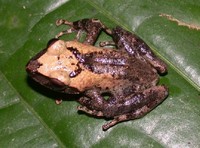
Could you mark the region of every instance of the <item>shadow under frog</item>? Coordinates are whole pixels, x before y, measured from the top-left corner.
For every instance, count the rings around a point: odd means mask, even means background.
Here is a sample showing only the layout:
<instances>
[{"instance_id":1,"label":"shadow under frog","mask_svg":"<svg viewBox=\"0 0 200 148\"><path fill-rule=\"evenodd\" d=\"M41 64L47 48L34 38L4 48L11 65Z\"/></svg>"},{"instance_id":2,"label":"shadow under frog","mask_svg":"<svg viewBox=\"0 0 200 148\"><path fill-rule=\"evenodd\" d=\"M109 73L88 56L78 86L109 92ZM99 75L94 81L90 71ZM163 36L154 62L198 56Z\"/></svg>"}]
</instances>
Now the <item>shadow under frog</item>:
<instances>
[{"instance_id":1,"label":"shadow under frog","mask_svg":"<svg viewBox=\"0 0 200 148\"><path fill-rule=\"evenodd\" d=\"M94 19L85 19L74 22L69 22L66 20L61 19L56 22L58 26L63 24L71 26L68 30L63 31L56 36L57 38L67 33L78 32L75 41L65 41L57 39L53 39L48 43L47 48L42 51L30 60L26 66L26 69L30 77L42 85L59 92L73 94L83 94L77 101L82 105L77 107L79 110L84 112L93 116L102 117L113 120L103 125L103 130L106 130L120 122L134 119L142 117L153 109L165 99L168 95L168 88L163 85L157 85L159 78L159 74L163 74L167 72L167 67L165 63L153 54L148 45L135 35L119 27L112 29L107 28L100 20ZM113 38L113 41L109 41L100 43L101 47L102 48L93 46L97 39L100 31L104 31ZM83 43L78 42L82 31L86 32L86 37ZM106 48L107 45L115 45L116 49L117 50ZM104 99L104 94L108 95L108 99Z\"/></svg>"}]
</instances>

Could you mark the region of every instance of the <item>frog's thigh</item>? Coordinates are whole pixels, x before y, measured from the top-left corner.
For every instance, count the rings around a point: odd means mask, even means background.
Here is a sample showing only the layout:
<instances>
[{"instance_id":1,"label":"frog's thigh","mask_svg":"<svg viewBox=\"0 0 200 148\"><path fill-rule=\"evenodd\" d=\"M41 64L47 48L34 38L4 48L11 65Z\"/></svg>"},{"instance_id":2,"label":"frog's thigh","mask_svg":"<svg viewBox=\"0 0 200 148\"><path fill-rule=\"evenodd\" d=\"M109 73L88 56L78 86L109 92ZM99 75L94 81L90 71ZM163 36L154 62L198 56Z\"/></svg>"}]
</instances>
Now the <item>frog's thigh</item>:
<instances>
[{"instance_id":1,"label":"frog's thigh","mask_svg":"<svg viewBox=\"0 0 200 148\"><path fill-rule=\"evenodd\" d=\"M155 86L153 87L148 89L143 92L144 95L139 95L143 98L140 98L142 104L142 100L145 100L146 103L140 108L131 112L114 117L114 118L111 122L107 123L102 127L104 131L117 124L117 123L129 120L131 120L139 118L143 116L149 112L153 109L159 104L167 97L168 93L168 89L164 86ZM137 93L136 95L138 95Z\"/></svg>"}]
</instances>

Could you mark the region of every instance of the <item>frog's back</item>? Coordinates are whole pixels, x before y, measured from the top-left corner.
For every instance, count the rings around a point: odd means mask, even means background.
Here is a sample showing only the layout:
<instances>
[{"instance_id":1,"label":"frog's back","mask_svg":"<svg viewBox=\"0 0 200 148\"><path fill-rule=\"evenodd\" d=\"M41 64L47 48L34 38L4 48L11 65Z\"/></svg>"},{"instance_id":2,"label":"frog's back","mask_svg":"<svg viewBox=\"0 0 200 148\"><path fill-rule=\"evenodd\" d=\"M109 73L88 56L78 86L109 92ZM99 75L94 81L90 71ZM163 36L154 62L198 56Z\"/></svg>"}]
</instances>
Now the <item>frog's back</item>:
<instances>
[{"instance_id":1,"label":"frog's back","mask_svg":"<svg viewBox=\"0 0 200 148\"><path fill-rule=\"evenodd\" d=\"M84 55L84 60L85 60L83 64L86 69L94 73L99 74L109 74L113 76L113 78L118 79L127 79L131 80L136 81L141 78L142 79L140 80L145 79L145 81L152 81L152 80L157 78L158 76L157 71L144 59L140 57L136 57L128 54L127 52L120 50L104 50L106 51L97 52L93 52L89 54Z\"/></svg>"},{"instance_id":2,"label":"frog's back","mask_svg":"<svg viewBox=\"0 0 200 148\"><path fill-rule=\"evenodd\" d=\"M127 85L127 82L129 86L131 85L135 87L137 85L141 87L142 88L146 88L151 86L156 85L156 84L158 80L158 75L156 70L147 62L143 59L137 58L133 56L128 55L127 52L125 52L121 50L104 50L104 52L97 52L88 54L84 56L85 61L83 64L86 69L96 75L98 75L96 80L98 80L96 84L96 85L100 85L101 88L105 86L105 88L110 88L115 86L113 85ZM100 82L98 78L102 79L100 80Z\"/></svg>"}]
</instances>

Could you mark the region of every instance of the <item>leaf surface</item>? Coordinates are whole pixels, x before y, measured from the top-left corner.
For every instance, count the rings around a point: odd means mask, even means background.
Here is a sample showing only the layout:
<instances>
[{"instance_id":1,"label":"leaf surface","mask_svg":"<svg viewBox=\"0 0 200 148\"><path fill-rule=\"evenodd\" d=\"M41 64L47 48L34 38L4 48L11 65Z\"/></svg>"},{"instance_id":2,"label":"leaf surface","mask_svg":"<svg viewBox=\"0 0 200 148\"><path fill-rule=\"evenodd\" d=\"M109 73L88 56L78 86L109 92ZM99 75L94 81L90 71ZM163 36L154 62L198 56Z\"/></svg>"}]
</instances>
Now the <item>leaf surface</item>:
<instances>
[{"instance_id":1,"label":"leaf surface","mask_svg":"<svg viewBox=\"0 0 200 148\"><path fill-rule=\"evenodd\" d=\"M5 147L111 147L200 147L200 129L200 43L200 5L198 0L189 1L157 0L152 1L146 0L128 0L124 1L120 0L57 0L35 1L24 0L9 2L10 1L0 0L1 7L0 12L1 21L0 26L0 91L1 95L0 100L0 146ZM66 29L65 26L57 28L54 22L60 18L74 21L85 18L98 18L109 27L114 27L118 25L136 34L144 40L160 58L164 60L168 65L168 74L161 77L160 84L164 84L168 86L170 91L167 99L155 109L144 117L140 119L121 123L106 132L101 131L101 126L107 121L103 119L92 118L84 114L78 114L76 109L77 103L73 100L75 96L67 96L66 100L60 105L55 104L54 99L60 97L60 94L55 93L38 85L26 76L25 66L29 59L41 50L46 47L47 42L62 30ZM110 39L106 34L102 34L97 42ZM72 39L70 35L68 39Z\"/></svg>"}]
</instances>

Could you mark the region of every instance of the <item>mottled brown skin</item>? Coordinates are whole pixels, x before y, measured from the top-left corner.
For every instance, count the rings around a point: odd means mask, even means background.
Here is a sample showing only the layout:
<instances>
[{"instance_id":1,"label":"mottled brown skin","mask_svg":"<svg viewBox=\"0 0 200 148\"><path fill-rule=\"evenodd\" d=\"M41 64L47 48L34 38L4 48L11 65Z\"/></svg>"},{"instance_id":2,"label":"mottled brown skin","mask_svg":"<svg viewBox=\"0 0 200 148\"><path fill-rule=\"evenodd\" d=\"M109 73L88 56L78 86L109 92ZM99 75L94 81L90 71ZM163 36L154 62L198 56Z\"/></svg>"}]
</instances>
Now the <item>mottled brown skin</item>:
<instances>
[{"instance_id":1,"label":"mottled brown skin","mask_svg":"<svg viewBox=\"0 0 200 148\"><path fill-rule=\"evenodd\" d=\"M80 32L85 31L87 34L86 38L83 44L75 41L68 41L63 44L61 40L53 40L47 47L47 48L38 55L29 61L26 68L27 71L31 77L41 84L55 90L66 93L71 93L75 94L80 92L84 95L77 101L83 106L78 106L78 109L87 113L95 116L109 118L114 120L102 126L104 131L117 123L128 120L139 118L143 116L154 108L166 98L168 94L168 88L162 85L157 86L159 79L158 73L166 73L167 69L165 63L155 56L149 47L141 39L129 32L119 27L117 27L112 30L109 29L98 20L94 19L84 19L76 22L69 22L65 20L58 20L57 25L65 24L71 26L71 28L58 34L57 37L61 36L65 34L77 31L77 41L79 38ZM114 45L118 48L116 50L104 48L99 48L92 46L95 42L101 30L102 30L109 34L113 37ZM56 49L57 51L57 47L67 50L67 53L59 54L61 53L55 55L57 60L46 61L47 58L53 58L46 54L49 50ZM66 64L57 70L56 68L52 76L52 71L46 70L41 70L44 65L54 65L48 69L53 69L57 63ZM105 42L100 45L105 46L109 44L113 44L112 42ZM63 62L68 58L74 62ZM103 99L105 95L109 98L107 100ZM59 57L66 57L63 60Z\"/></svg>"}]
</instances>

